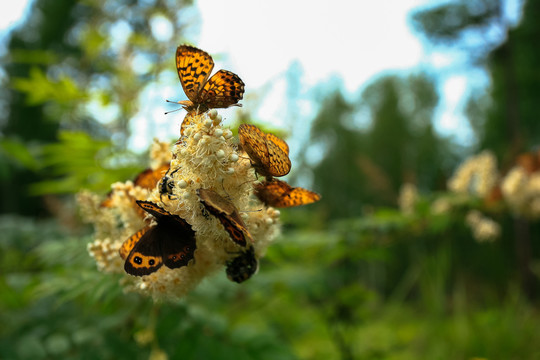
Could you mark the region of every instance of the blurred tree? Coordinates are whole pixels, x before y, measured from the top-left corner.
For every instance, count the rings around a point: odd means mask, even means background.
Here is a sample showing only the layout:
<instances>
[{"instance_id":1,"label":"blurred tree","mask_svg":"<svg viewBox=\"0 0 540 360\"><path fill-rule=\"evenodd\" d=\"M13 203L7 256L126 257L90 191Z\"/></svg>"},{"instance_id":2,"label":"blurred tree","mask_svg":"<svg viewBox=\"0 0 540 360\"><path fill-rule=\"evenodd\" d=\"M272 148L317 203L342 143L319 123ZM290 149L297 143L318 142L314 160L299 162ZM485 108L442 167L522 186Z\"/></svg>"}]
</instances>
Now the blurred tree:
<instances>
[{"instance_id":1,"label":"blurred tree","mask_svg":"<svg viewBox=\"0 0 540 360\"><path fill-rule=\"evenodd\" d=\"M85 131L92 137L100 139L95 146L96 151L104 145L99 141L112 139L118 159L109 160L108 166L100 162L97 167L106 168L111 180L118 179L116 168L126 165L125 150L130 131L129 122L138 112L139 97L147 90L149 78L156 79L163 71L172 69L174 49L183 38L185 21L189 19L184 10L191 4L191 0L172 3L164 0L145 2L126 0L99 1L53 0L36 0L25 24L12 32L7 53L4 57L5 85L1 90L5 109L0 118L0 156L5 159L0 170L0 186L3 190L0 213L12 212L30 215L43 214L45 209L40 198L29 192L29 185L44 179L53 180L59 175L50 176L51 168L42 168L42 145L57 141L58 130ZM124 177L135 170L132 166L121 172ZM157 31L158 27L170 29L164 34ZM26 156L20 154L25 147L29 150ZM74 156L70 149L66 149L66 155ZM29 157L38 161L20 161ZM47 191L46 186L40 195Z\"/></svg>"},{"instance_id":2,"label":"blurred tree","mask_svg":"<svg viewBox=\"0 0 540 360\"><path fill-rule=\"evenodd\" d=\"M540 52L532 39L536 39L540 34L540 26L536 18L540 12L540 4L536 1L527 1L523 7L522 18L517 26L510 21L509 16L505 11L507 2L502 0L476 0L470 1L456 0L434 7L428 7L415 12L412 17L413 26L433 44L445 47L452 51L464 51L470 64L480 65L489 72L491 82L488 95L475 94L469 99L467 114L471 123L479 138L478 146L482 149L491 149L506 163L512 161L519 152L525 151L540 143L540 125L537 118L535 105L540 95L540 84L538 80L538 65L540 61Z\"/></svg>"},{"instance_id":3,"label":"blurred tree","mask_svg":"<svg viewBox=\"0 0 540 360\"><path fill-rule=\"evenodd\" d=\"M508 14L504 11L506 2L502 0L477 0L471 1L457 0L439 6L423 9L415 13L412 18L414 26L434 44L445 46L452 50L465 50L470 62L482 65L492 78L489 90L486 95L472 95L468 102L467 114L471 123L479 138L478 144L479 148L493 150L506 169L513 163L517 155L540 145L540 125L537 114L536 105L540 99L540 72L537 67L540 62L540 52L535 41L540 35L540 25L537 18L540 13L540 3L536 1L527 1L523 7L522 19L517 26L510 22ZM532 253L530 223L523 219L515 219L513 233L516 254L518 261L522 287L525 293L532 295L538 282L531 269Z\"/></svg>"},{"instance_id":4,"label":"blurred tree","mask_svg":"<svg viewBox=\"0 0 540 360\"><path fill-rule=\"evenodd\" d=\"M325 149L325 156L314 170L316 186L326 200L319 205L330 218L350 217L360 214L364 205L396 205L397 194L403 182L412 182L425 189L441 188L441 174L447 174L453 165L448 159L448 144L434 132L431 120L439 99L432 80L427 74L417 74L406 77L385 76L378 79L363 91L360 102L355 105L348 103L338 91L324 101L314 123L312 131L313 146ZM355 125L360 118L360 122L368 119L369 126L365 127Z\"/></svg>"}]
</instances>

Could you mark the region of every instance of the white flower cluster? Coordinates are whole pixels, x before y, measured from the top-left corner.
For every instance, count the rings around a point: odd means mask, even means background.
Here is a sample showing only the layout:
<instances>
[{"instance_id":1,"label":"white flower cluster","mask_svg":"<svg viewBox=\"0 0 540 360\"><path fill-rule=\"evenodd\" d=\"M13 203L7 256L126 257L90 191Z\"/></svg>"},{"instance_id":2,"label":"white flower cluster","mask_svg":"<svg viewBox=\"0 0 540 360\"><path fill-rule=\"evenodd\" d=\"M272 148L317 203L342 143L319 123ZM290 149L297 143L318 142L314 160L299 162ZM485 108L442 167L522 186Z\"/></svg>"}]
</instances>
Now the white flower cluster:
<instances>
[{"instance_id":1,"label":"white flower cluster","mask_svg":"<svg viewBox=\"0 0 540 360\"><path fill-rule=\"evenodd\" d=\"M467 225L471 228L473 236L478 242L491 242L495 240L500 236L501 232L501 228L499 224L493 220L485 216L477 210L471 210L466 216L466 221Z\"/></svg>"},{"instance_id":2,"label":"white flower cluster","mask_svg":"<svg viewBox=\"0 0 540 360\"><path fill-rule=\"evenodd\" d=\"M418 191L415 185L410 183L404 183L401 188L398 199L398 204L401 212L407 215L413 214L415 205L418 199Z\"/></svg>"},{"instance_id":3,"label":"white flower cluster","mask_svg":"<svg viewBox=\"0 0 540 360\"><path fill-rule=\"evenodd\" d=\"M536 219L540 218L540 171L529 173L523 168L519 166L516 166L509 171L502 181L501 188L503 196L511 209L516 215Z\"/></svg>"},{"instance_id":4,"label":"white flower cluster","mask_svg":"<svg viewBox=\"0 0 540 360\"><path fill-rule=\"evenodd\" d=\"M203 278L221 269L234 256L243 250L234 242L219 220L205 212L197 193L197 189L211 189L232 203L239 211L254 241L253 247L258 258L280 231L279 211L266 206L253 196L253 183L256 179L255 173L247 156L239 156L231 130L222 128L221 118L214 109L204 114L192 116L182 138L173 146L172 155L168 144L155 142L150 152L152 169L156 169L170 161L170 168L166 175L169 185L164 191L163 180L150 190L144 189L130 181L113 184L111 193L105 201L87 192L81 193L78 198L83 217L95 226L95 241L88 245L89 252L95 259L99 269L106 272L121 273L126 275L122 281L126 290L140 292L158 299L166 298L177 299L183 296L196 286ZM145 200L155 203L168 212L179 216L189 224L195 233L196 247L193 260L186 266L174 269L163 266L149 275L135 277L124 273L124 263L118 252L125 240L148 224L151 217L138 207L134 200Z\"/></svg>"},{"instance_id":5,"label":"white flower cluster","mask_svg":"<svg viewBox=\"0 0 540 360\"><path fill-rule=\"evenodd\" d=\"M463 164L461 164L453 176L448 182L448 187L452 192L464 194L468 193L476 196L483 197L487 195L497 183L499 176L497 169L497 162L495 156L489 151L483 151L483 152L466 160Z\"/></svg>"}]
</instances>

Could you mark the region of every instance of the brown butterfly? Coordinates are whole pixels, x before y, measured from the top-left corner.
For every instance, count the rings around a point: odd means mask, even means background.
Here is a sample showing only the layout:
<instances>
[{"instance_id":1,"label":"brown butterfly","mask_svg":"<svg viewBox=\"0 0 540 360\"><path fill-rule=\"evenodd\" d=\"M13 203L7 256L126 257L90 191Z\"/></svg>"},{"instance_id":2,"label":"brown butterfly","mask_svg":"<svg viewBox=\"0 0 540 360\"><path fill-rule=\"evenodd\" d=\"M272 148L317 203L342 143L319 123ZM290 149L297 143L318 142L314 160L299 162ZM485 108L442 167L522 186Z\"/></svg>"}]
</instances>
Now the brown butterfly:
<instances>
[{"instance_id":1,"label":"brown butterfly","mask_svg":"<svg viewBox=\"0 0 540 360\"><path fill-rule=\"evenodd\" d=\"M248 240L252 243L253 239L234 204L214 191L209 189L201 189L203 188L197 190L201 202L207 211L216 217L217 217L231 237L234 242L241 246L247 246Z\"/></svg>"},{"instance_id":2,"label":"brown butterfly","mask_svg":"<svg viewBox=\"0 0 540 360\"><path fill-rule=\"evenodd\" d=\"M183 219L177 215L172 214L151 202L137 200L137 205L147 212L155 217L157 224L153 226L147 226L134 234L124 242L119 250L120 257L125 260L124 269L129 275L140 276L148 275L158 270L164 263L166 267L173 269L178 268L188 265L189 261L193 259L196 246L195 233L190 225Z\"/></svg>"},{"instance_id":3,"label":"brown butterfly","mask_svg":"<svg viewBox=\"0 0 540 360\"><path fill-rule=\"evenodd\" d=\"M320 200L321 196L313 191L298 187L291 187L288 183L273 178L271 181L264 181L254 185L254 193L262 202L269 206L280 208L293 207L312 203Z\"/></svg>"},{"instance_id":4,"label":"brown butterfly","mask_svg":"<svg viewBox=\"0 0 540 360\"><path fill-rule=\"evenodd\" d=\"M241 283L249 279L258 269L258 262L253 246L249 246L246 250L242 252L231 260L226 262L226 273L229 280L239 283Z\"/></svg>"},{"instance_id":5,"label":"brown butterfly","mask_svg":"<svg viewBox=\"0 0 540 360\"><path fill-rule=\"evenodd\" d=\"M212 108L226 108L232 106L242 106L237 102L242 99L244 91L244 82L235 74L226 70L220 70L210 77L214 64L212 57L204 51L189 45L182 45L177 48L176 55L176 66L180 81L184 91L189 100L181 101L177 102L186 109L188 113L183 122L181 128L181 135L186 125L190 124L191 118L190 113L203 113Z\"/></svg>"},{"instance_id":6,"label":"brown butterfly","mask_svg":"<svg viewBox=\"0 0 540 360\"><path fill-rule=\"evenodd\" d=\"M288 174L291 168L291 162L288 155L289 151L287 143L278 137L270 133L265 133L256 126L249 124L240 124L238 131L239 139L243 150L247 153L251 160L252 166L256 169L257 173L270 179L272 176L279 177Z\"/></svg>"}]
</instances>

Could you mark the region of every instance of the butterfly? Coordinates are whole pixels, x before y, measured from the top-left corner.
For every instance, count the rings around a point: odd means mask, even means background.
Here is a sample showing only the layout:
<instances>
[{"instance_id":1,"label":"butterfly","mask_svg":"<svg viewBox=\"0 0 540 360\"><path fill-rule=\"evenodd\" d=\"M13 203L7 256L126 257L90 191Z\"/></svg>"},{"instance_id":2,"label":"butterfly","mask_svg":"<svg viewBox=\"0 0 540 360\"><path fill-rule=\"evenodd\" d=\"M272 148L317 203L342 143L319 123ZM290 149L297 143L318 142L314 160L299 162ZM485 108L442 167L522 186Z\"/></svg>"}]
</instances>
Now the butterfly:
<instances>
[{"instance_id":1,"label":"butterfly","mask_svg":"<svg viewBox=\"0 0 540 360\"><path fill-rule=\"evenodd\" d=\"M176 66L180 81L184 91L189 100L178 101L188 112L181 126L181 135L186 125L191 124L191 118L190 113L206 112L208 110L214 108L226 108L232 106L242 106L238 103L243 97L245 87L243 81L235 74L226 70L220 70L210 77L214 64L212 57L204 51L189 45L182 45L177 47L176 56Z\"/></svg>"},{"instance_id":2,"label":"butterfly","mask_svg":"<svg viewBox=\"0 0 540 360\"><path fill-rule=\"evenodd\" d=\"M213 215L220 221L235 243L244 247L248 244L248 240L252 243L253 239L234 204L214 191L209 189L201 189L197 189L197 193L205 209Z\"/></svg>"},{"instance_id":3,"label":"butterfly","mask_svg":"<svg viewBox=\"0 0 540 360\"><path fill-rule=\"evenodd\" d=\"M230 260L226 262L226 273L229 280L239 283L241 283L249 279L258 269L258 263L253 246L249 246L245 251L243 251L237 256Z\"/></svg>"},{"instance_id":4,"label":"butterfly","mask_svg":"<svg viewBox=\"0 0 540 360\"><path fill-rule=\"evenodd\" d=\"M264 181L254 185L254 193L262 202L269 206L280 208L293 207L312 203L320 200L321 196L313 191L298 187L291 187L288 183L273 178L271 181Z\"/></svg>"},{"instance_id":5,"label":"butterfly","mask_svg":"<svg viewBox=\"0 0 540 360\"><path fill-rule=\"evenodd\" d=\"M239 139L243 150L247 153L251 160L252 166L256 169L257 173L270 179L274 176L279 177L288 174L291 168L291 162L289 158L289 148L286 142L278 137L270 133L265 133L256 126L249 124L240 124L238 131Z\"/></svg>"},{"instance_id":6,"label":"butterfly","mask_svg":"<svg viewBox=\"0 0 540 360\"><path fill-rule=\"evenodd\" d=\"M137 205L145 211L155 217L157 224L153 226L147 226L134 234L123 243L119 250L120 257L125 260L124 269L129 275L140 276L148 275L158 270L163 264L167 267L171 269L179 268L188 265L189 261L193 259L196 248L196 244L195 233L190 225L183 219L177 215L172 214L151 202L136 200Z\"/></svg>"}]
</instances>

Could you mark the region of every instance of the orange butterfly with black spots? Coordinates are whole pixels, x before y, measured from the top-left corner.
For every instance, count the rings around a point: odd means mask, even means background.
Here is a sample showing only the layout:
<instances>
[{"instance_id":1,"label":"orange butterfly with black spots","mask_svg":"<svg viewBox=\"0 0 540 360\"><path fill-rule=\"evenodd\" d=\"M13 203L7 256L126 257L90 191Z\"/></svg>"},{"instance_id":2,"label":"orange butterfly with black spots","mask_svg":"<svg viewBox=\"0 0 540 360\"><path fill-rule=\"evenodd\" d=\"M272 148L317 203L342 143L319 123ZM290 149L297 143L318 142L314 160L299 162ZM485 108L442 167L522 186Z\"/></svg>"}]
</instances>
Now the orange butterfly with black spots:
<instances>
[{"instance_id":1,"label":"orange butterfly with black spots","mask_svg":"<svg viewBox=\"0 0 540 360\"><path fill-rule=\"evenodd\" d=\"M259 174L269 179L272 177L280 177L288 174L291 168L291 162L289 158L289 148L286 142L273 134L264 132L254 125L248 124L241 124L238 129L238 133L241 146L251 159L252 165Z\"/></svg>"},{"instance_id":2,"label":"orange butterfly with black spots","mask_svg":"<svg viewBox=\"0 0 540 360\"><path fill-rule=\"evenodd\" d=\"M231 237L234 242L239 245L245 247L249 242L252 243L253 239L239 213L237 209L232 202L226 199L214 191L209 189L201 189L196 190L201 202L206 210L216 217L217 217Z\"/></svg>"},{"instance_id":3,"label":"orange butterfly with black spots","mask_svg":"<svg viewBox=\"0 0 540 360\"><path fill-rule=\"evenodd\" d=\"M278 208L285 208L309 204L320 200L321 196L314 192L303 188L290 186L288 183L273 178L271 181L264 181L254 185L254 194L266 205Z\"/></svg>"},{"instance_id":4,"label":"orange butterfly with black spots","mask_svg":"<svg viewBox=\"0 0 540 360\"><path fill-rule=\"evenodd\" d=\"M176 56L176 66L180 81L184 91L189 100L178 101L188 112L181 126L181 135L186 125L190 124L191 117L189 113L202 113L214 108L226 108L232 106L242 106L238 103L243 97L245 86L243 82L238 75L226 70L220 70L210 77L214 64L212 57L204 51L189 45L182 45L177 47Z\"/></svg>"},{"instance_id":5,"label":"orange butterfly with black spots","mask_svg":"<svg viewBox=\"0 0 540 360\"><path fill-rule=\"evenodd\" d=\"M147 226L134 234L123 243L119 250L120 257L125 260L124 269L129 275L140 276L148 275L156 271L164 265L171 269L179 268L188 265L189 261L193 259L196 248L196 244L195 233L190 225L183 219L177 215L172 214L151 202L137 200L136 204L145 211L155 217L157 224L153 226Z\"/></svg>"},{"instance_id":6,"label":"orange butterfly with black spots","mask_svg":"<svg viewBox=\"0 0 540 360\"><path fill-rule=\"evenodd\" d=\"M229 280L239 283L241 283L249 279L252 275L256 273L258 269L258 261L256 257L255 251L253 246L249 246L245 251L243 251L237 256L230 260L226 262L226 273Z\"/></svg>"}]
</instances>

